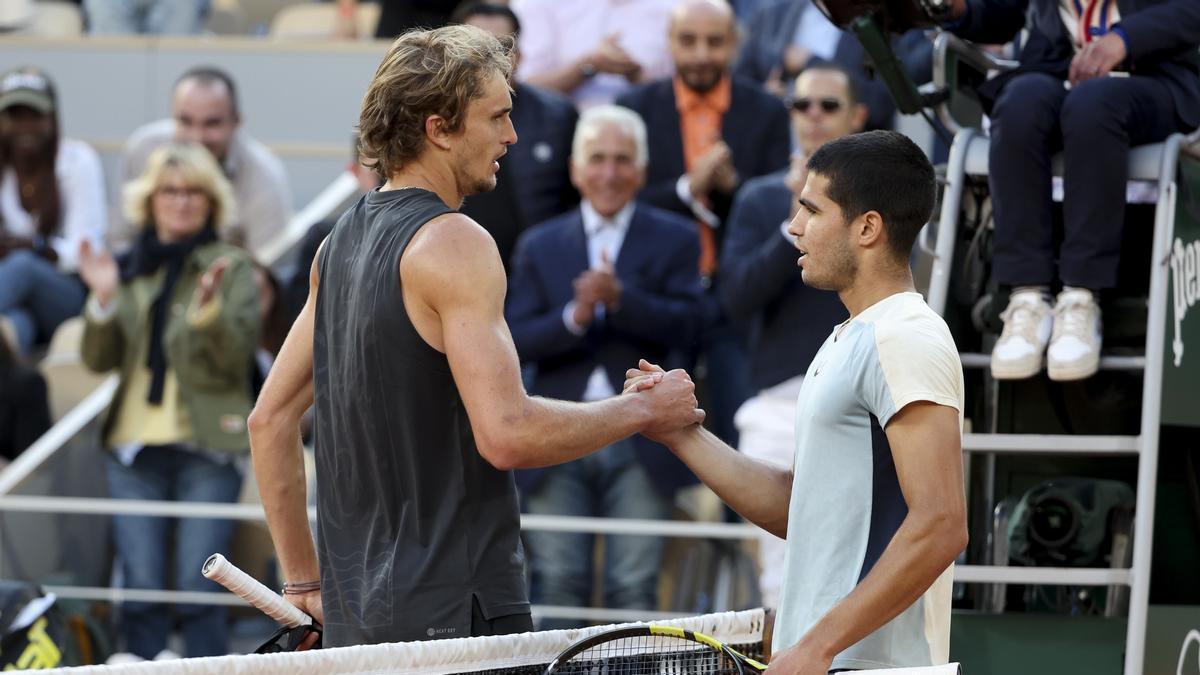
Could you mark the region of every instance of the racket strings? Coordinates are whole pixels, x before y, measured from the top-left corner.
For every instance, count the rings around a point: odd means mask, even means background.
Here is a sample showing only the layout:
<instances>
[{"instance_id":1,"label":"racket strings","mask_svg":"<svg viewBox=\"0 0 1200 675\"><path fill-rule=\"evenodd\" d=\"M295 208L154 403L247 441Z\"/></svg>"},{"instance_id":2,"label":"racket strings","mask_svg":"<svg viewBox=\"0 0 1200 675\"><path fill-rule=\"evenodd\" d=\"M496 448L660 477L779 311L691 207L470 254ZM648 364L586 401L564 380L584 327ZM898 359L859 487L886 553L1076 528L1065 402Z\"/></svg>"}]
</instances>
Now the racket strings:
<instances>
[{"instance_id":1,"label":"racket strings","mask_svg":"<svg viewBox=\"0 0 1200 675\"><path fill-rule=\"evenodd\" d=\"M672 636L656 635L643 635L618 639L596 645L572 657L556 671L565 675L739 675L744 671L723 652L693 641Z\"/></svg>"}]
</instances>

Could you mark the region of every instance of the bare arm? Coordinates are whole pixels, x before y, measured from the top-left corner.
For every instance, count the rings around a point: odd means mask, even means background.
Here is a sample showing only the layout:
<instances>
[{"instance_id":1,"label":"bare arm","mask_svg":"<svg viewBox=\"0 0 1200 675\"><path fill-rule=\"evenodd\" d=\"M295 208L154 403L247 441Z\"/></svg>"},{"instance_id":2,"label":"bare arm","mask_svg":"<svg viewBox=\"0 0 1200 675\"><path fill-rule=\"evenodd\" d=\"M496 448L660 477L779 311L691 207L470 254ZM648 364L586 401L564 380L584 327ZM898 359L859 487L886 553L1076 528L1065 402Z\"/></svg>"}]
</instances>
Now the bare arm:
<instances>
[{"instance_id":1,"label":"bare arm","mask_svg":"<svg viewBox=\"0 0 1200 675\"><path fill-rule=\"evenodd\" d=\"M674 372L651 391L589 403L574 403L528 396L522 385L518 357L503 316L505 273L494 242L485 230L465 216L449 215L418 233L401 261L401 276L407 302L410 295L416 302L409 315L430 312L432 329L421 333L428 342L445 353L469 417L481 455L500 470L544 466L570 461L650 427L678 428L703 419L703 412L695 409L694 387L683 371Z\"/></svg>"},{"instance_id":2,"label":"bare arm","mask_svg":"<svg viewBox=\"0 0 1200 675\"><path fill-rule=\"evenodd\" d=\"M960 426L956 409L923 401L910 404L894 416L885 429L891 448L900 486L908 508L908 514L870 573L796 644L773 659L769 672L826 674L833 658L901 613L925 593L965 547L967 540Z\"/></svg>"},{"instance_id":3,"label":"bare arm","mask_svg":"<svg viewBox=\"0 0 1200 675\"><path fill-rule=\"evenodd\" d=\"M314 317L318 282L317 263L315 258L310 273L310 293L302 311L290 331L265 383L248 423L254 471L275 549L285 578L289 583L319 580L319 566L307 515L306 484L300 426L301 417L313 403L313 343ZM317 620L324 622L319 593L285 596Z\"/></svg>"},{"instance_id":4,"label":"bare arm","mask_svg":"<svg viewBox=\"0 0 1200 675\"><path fill-rule=\"evenodd\" d=\"M786 538L789 508L793 481L793 471L753 459L736 451L700 425L696 424L673 432L654 435L653 439L668 446L693 472L707 486L742 517L779 538ZM655 373L662 374L663 369L642 359L638 369L628 369L624 390L627 394L636 391L647 391L658 385L651 379Z\"/></svg>"},{"instance_id":5,"label":"bare arm","mask_svg":"<svg viewBox=\"0 0 1200 675\"><path fill-rule=\"evenodd\" d=\"M793 472L739 453L703 427L696 425L667 439L667 445L701 480L742 517L779 538L786 538L789 506L792 492Z\"/></svg>"}]
</instances>

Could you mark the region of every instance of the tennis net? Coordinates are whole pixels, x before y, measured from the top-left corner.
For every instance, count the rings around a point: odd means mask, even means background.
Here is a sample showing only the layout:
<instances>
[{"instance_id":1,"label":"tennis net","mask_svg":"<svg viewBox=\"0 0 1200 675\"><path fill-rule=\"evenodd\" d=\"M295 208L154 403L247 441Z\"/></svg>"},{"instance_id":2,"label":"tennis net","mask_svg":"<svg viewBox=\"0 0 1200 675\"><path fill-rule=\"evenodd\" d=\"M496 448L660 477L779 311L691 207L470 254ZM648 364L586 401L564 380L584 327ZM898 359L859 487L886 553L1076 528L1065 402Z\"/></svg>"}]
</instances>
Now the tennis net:
<instances>
[{"instance_id":1,"label":"tennis net","mask_svg":"<svg viewBox=\"0 0 1200 675\"><path fill-rule=\"evenodd\" d=\"M293 675L541 675L554 658L573 644L595 634L634 624L622 624L491 637L467 638L322 649L307 652L225 656L105 666L89 666L49 671L72 675L263 675L279 673ZM720 613L655 622L709 635L751 658L763 659L764 610L753 610ZM862 672L892 675L956 675L959 671L957 663L939 667ZM684 667L682 661L675 661L669 669L660 668L653 672L674 675L708 675L718 670ZM626 672L616 659L587 672L607 675L620 675Z\"/></svg>"},{"instance_id":2,"label":"tennis net","mask_svg":"<svg viewBox=\"0 0 1200 675\"><path fill-rule=\"evenodd\" d=\"M409 675L540 675L558 654L581 639L620 626L608 625L569 630L547 631L492 637L468 638L323 649L308 652L226 656L107 666L87 666L57 671L71 675L260 675L282 673L289 675L380 675L384 674ZM764 614L761 609L705 615L657 622L707 634L752 657L761 657Z\"/></svg>"}]
</instances>

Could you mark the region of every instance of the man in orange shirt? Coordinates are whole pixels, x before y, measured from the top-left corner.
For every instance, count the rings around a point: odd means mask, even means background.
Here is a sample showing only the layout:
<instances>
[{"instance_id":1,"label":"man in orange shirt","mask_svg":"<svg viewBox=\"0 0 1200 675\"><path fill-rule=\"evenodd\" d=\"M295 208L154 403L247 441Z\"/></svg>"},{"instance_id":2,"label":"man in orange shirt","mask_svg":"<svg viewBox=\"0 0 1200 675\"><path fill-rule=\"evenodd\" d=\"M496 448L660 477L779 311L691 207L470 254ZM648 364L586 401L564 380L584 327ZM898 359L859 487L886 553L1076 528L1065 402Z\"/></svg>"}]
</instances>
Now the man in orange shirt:
<instances>
[{"instance_id":1,"label":"man in orange shirt","mask_svg":"<svg viewBox=\"0 0 1200 675\"><path fill-rule=\"evenodd\" d=\"M708 409L714 432L726 442L736 443L732 415L749 394L744 346L734 329L722 318L713 292L720 279L717 264L724 223L736 192L745 180L787 168L791 143L788 115L783 104L756 83L732 77L732 63L737 51L737 27L735 14L726 0L682 0L672 15L667 39L677 75L636 88L619 99L618 103L639 113L647 123L650 155L646 186L638 198L647 203L681 213L696 221L701 245L700 270L708 282L711 325L702 338L700 350L706 356L711 399Z\"/></svg>"}]
</instances>

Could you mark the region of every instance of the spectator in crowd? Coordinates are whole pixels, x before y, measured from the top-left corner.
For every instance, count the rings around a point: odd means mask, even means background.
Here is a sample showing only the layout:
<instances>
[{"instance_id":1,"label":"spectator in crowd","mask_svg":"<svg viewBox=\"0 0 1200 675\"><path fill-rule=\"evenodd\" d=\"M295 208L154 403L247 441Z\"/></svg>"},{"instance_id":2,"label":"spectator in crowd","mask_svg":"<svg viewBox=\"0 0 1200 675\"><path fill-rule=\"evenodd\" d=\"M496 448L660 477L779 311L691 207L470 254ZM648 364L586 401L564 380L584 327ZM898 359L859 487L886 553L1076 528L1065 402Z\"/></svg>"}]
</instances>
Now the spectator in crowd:
<instances>
[{"instance_id":1,"label":"spectator in crowd","mask_svg":"<svg viewBox=\"0 0 1200 675\"><path fill-rule=\"evenodd\" d=\"M172 117L146 125L135 131L127 142L123 156L122 177L127 183L143 173L150 152L169 142L199 143L208 149L221 165L234 190L238 211L228 230L222 236L249 249L252 254L260 254L265 246L283 231L291 214L291 193L286 173L279 158L243 130L235 85L231 77L220 69L204 66L188 70L176 81L171 100ZM133 236L129 229L137 227L138 223L126 223L120 239Z\"/></svg>"},{"instance_id":2,"label":"spectator in crowd","mask_svg":"<svg viewBox=\"0 0 1200 675\"><path fill-rule=\"evenodd\" d=\"M663 359L669 349L687 347L698 319L702 291L695 265L698 248L693 224L677 215L634 201L646 175L647 149L645 124L634 112L615 106L599 106L584 112L574 135L570 176L584 198L579 208L535 227L522 236L517 246L505 312L521 360L537 367L529 392L537 395L579 401L600 400L620 391L625 369L640 358ZM518 471L517 478L527 512L536 514L659 519L670 517L674 489L694 478L662 447L636 435L582 459L545 469ZM590 603L594 538L589 533L526 533L533 574L533 601L553 605L586 606ZM605 542L604 587L606 607L650 610L657 607L657 583L664 545L661 537L611 536Z\"/></svg>"},{"instance_id":3,"label":"spectator in crowd","mask_svg":"<svg viewBox=\"0 0 1200 675\"><path fill-rule=\"evenodd\" d=\"M749 372L752 391L757 392L737 411L738 450L748 456L790 469L795 448L795 403L810 362L833 327L849 316L836 293L805 286L797 272L794 238L786 229L800 207L799 196L807 178L806 159L827 142L861 130L869 112L857 99L852 75L832 63L809 66L796 80L791 109L793 131L800 144L789 169L747 181L734 203L728 222L728 233L722 250L720 297L724 309L734 321L749 323ZM764 607L778 607L786 542L765 531L760 531L758 553L761 572L759 582Z\"/></svg>"},{"instance_id":4,"label":"spectator in crowd","mask_svg":"<svg viewBox=\"0 0 1200 675\"><path fill-rule=\"evenodd\" d=\"M519 79L569 95L580 109L612 102L634 84L669 76L672 72L670 56L662 37L666 33L671 11L680 0L590 0L586 2L563 2L559 0L513 0L512 5L523 26L522 61L518 71Z\"/></svg>"},{"instance_id":5,"label":"spectator in crowd","mask_svg":"<svg viewBox=\"0 0 1200 675\"><path fill-rule=\"evenodd\" d=\"M621 96L620 103L641 114L649 130L650 159L646 186L640 197L647 203L675 211L695 219L701 246L699 265L712 293L720 283L717 267L719 241L733 198L743 181L787 168L791 143L786 110L781 101L753 83L745 83L729 73L737 46L737 26L734 14L725 0L683 0L672 13L668 40L677 75L647 84ZM713 318L712 326L704 332L700 349L707 363L708 419L716 435L734 445L737 441L731 418L749 394L743 340L721 316L714 297L707 310Z\"/></svg>"},{"instance_id":6,"label":"spectator in crowd","mask_svg":"<svg viewBox=\"0 0 1200 675\"><path fill-rule=\"evenodd\" d=\"M251 369L259 334L258 297L251 260L242 250L217 239L234 208L232 190L212 156L200 146L170 144L152 152L143 175L125 188L127 218L142 225L136 245L120 265L107 253L97 253L85 244L80 255L80 274L92 293L86 307L82 354L85 365L99 373L117 368L121 380L103 426L103 444L111 453L106 464L109 489L112 498L235 503L239 493L247 448L246 419L250 410ZM234 524L230 520L179 519L171 535L169 518L118 515L113 518L116 552L126 588L167 589L169 561L171 587L183 591L211 591L219 588L197 572L209 554L228 551ZM129 652L148 660L163 651L172 623L162 603L125 602L123 635ZM188 657L226 654L226 609L205 604L176 606Z\"/></svg>"},{"instance_id":7,"label":"spectator in crowd","mask_svg":"<svg viewBox=\"0 0 1200 675\"><path fill-rule=\"evenodd\" d=\"M55 90L47 75L34 68L18 68L0 76L0 313L15 326L20 351L27 352L36 342L48 340L60 323L79 313L85 298L85 290L74 275L80 242L87 241L97 248L102 245L107 227L104 178L99 157L91 147L75 139L61 138Z\"/></svg>"},{"instance_id":8,"label":"spectator in crowd","mask_svg":"<svg viewBox=\"0 0 1200 675\"><path fill-rule=\"evenodd\" d=\"M167 35L196 35L202 32L210 0L82 0L86 14L89 33L93 35L117 35L140 34Z\"/></svg>"},{"instance_id":9,"label":"spectator in crowd","mask_svg":"<svg viewBox=\"0 0 1200 675\"><path fill-rule=\"evenodd\" d=\"M517 81L513 85L513 102L510 117L519 139L501 160L496 189L468 197L460 210L487 229L496 241L502 259L507 269L519 234L530 226L564 213L578 204L579 196L571 182L567 165L573 133L578 116L570 100L556 93ZM467 2L453 17L453 22L474 25L502 38L508 37L514 40L514 55L519 63L520 23L515 13L507 6L486 2Z\"/></svg>"},{"instance_id":10,"label":"spectator in crowd","mask_svg":"<svg viewBox=\"0 0 1200 675\"><path fill-rule=\"evenodd\" d=\"M869 110L867 129L887 129L892 127L896 110L894 102L885 84L867 72L868 62L864 49L856 36L833 25L812 0L771 0L761 4L745 23L741 44L734 74L760 83L784 99L797 76L810 64L835 63L845 68L855 79L860 98ZM893 40L893 47L916 84L921 84L932 79L932 43L922 30L912 30Z\"/></svg>"},{"instance_id":11,"label":"spectator in crowd","mask_svg":"<svg viewBox=\"0 0 1200 675\"><path fill-rule=\"evenodd\" d=\"M51 420L47 388L44 378L36 369L24 365L18 360L14 345L0 331L0 468L4 467L51 427Z\"/></svg>"},{"instance_id":12,"label":"spectator in crowd","mask_svg":"<svg viewBox=\"0 0 1200 675\"><path fill-rule=\"evenodd\" d=\"M986 43L1007 43L1024 27L1029 28L1017 70L983 83L978 91L992 119L988 175L995 221L993 280L1012 289L1001 335L991 354L991 373L998 379L1020 379L1038 374L1045 362L1051 380L1066 381L1088 378L1098 370L1102 339L1099 292L1116 287L1124 220L1129 147L1159 141L1174 132L1195 129L1200 123L1200 4L1190 0L1152 0L1132 5L1079 6L1054 0L952 0L950 29L965 38ZM1055 245L1051 180L1051 156L1063 152L1063 236L1061 246ZM1061 284L1055 299L1050 292Z\"/></svg>"}]
</instances>

